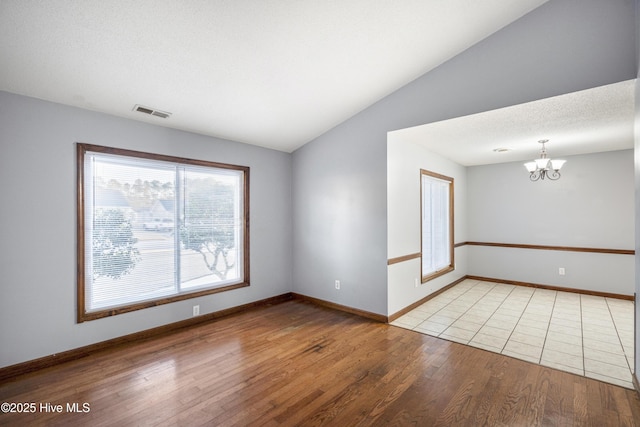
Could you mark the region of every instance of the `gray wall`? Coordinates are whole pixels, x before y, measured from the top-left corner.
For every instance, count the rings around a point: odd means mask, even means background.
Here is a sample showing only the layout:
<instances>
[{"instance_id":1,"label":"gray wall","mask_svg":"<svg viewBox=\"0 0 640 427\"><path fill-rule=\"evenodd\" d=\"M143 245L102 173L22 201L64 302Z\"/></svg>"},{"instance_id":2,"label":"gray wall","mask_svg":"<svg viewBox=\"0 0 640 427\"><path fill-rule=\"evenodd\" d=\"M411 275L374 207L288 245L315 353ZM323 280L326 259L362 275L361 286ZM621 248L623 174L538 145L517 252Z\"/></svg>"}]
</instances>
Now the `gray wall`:
<instances>
[{"instance_id":1,"label":"gray wall","mask_svg":"<svg viewBox=\"0 0 640 427\"><path fill-rule=\"evenodd\" d=\"M0 367L9 365L189 318L194 304L199 304L203 314L289 292L291 288L291 154L220 140L0 92L0 181L2 188L0 257ZM75 141L250 166L251 286L244 288L142 310L76 325L76 262Z\"/></svg>"},{"instance_id":2,"label":"gray wall","mask_svg":"<svg viewBox=\"0 0 640 427\"><path fill-rule=\"evenodd\" d=\"M470 213L467 204L467 168L456 163L415 143L403 141L396 131L388 134L387 153L387 197L387 252L389 258L396 258L421 252L421 177L420 170L423 169L453 178L454 210L454 244L467 241L467 214ZM392 264L387 266L388 296L388 314L392 315L468 274L467 246L461 246L454 249L454 270L421 284L421 257Z\"/></svg>"},{"instance_id":3,"label":"gray wall","mask_svg":"<svg viewBox=\"0 0 640 427\"><path fill-rule=\"evenodd\" d=\"M630 0L552 0L539 8L399 90L296 151L293 156L294 256L293 285L296 292L381 314L387 313L386 150L387 132L394 130L503 107L626 80L636 78L634 8ZM343 280L343 289L337 292L333 287L334 278Z\"/></svg>"},{"instance_id":4,"label":"gray wall","mask_svg":"<svg viewBox=\"0 0 640 427\"><path fill-rule=\"evenodd\" d=\"M568 157L560 180L531 182L522 162L472 167L467 169L468 187L468 237L470 241L633 250L634 246L634 179L633 150L618 151ZM628 295L634 295L634 256L624 255L469 246L469 274L502 279ZM567 273L562 277L558 272L561 266Z\"/></svg>"}]
</instances>

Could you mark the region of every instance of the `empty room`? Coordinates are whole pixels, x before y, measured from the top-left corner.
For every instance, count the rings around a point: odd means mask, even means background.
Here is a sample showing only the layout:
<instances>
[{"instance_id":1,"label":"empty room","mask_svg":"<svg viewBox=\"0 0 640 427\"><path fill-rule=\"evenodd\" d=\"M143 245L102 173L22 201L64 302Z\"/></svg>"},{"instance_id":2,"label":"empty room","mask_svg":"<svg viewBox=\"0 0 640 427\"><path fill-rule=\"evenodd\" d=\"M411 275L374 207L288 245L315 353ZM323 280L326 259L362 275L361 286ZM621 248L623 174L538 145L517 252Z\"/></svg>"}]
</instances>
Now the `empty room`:
<instances>
[{"instance_id":1,"label":"empty room","mask_svg":"<svg viewBox=\"0 0 640 427\"><path fill-rule=\"evenodd\" d=\"M410 1L191 1L1 0L0 5L0 171L3 184L0 303L0 425L640 425L636 295L639 165L637 158L638 3L631 0Z\"/></svg>"}]
</instances>

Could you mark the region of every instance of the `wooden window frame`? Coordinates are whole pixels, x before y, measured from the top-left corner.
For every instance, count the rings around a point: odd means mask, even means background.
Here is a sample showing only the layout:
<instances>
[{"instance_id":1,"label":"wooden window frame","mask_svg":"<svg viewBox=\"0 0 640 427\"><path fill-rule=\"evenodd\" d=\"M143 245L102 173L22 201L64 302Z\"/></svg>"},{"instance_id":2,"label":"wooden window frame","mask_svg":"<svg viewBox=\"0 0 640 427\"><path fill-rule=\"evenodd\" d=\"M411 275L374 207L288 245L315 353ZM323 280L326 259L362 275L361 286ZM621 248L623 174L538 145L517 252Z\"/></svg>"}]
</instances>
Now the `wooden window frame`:
<instances>
[{"instance_id":1,"label":"wooden window frame","mask_svg":"<svg viewBox=\"0 0 640 427\"><path fill-rule=\"evenodd\" d=\"M450 272L455 270L454 249L454 178L423 169L420 169L420 256L421 260L420 264L421 276L421 282L425 283ZM441 180L449 182L449 254L450 262L446 267L431 273L425 275L423 269L423 220L424 193L422 184L424 175Z\"/></svg>"},{"instance_id":2,"label":"wooden window frame","mask_svg":"<svg viewBox=\"0 0 640 427\"><path fill-rule=\"evenodd\" d=\"M77 303L77 322L79 323L156 306L240 288L250 286L250 276L249 199L249 167L164 155L82 143L76 143L77 180ZM243 274L242 281L222 286L195 290L191 292L187 292L100 310L87 311L85 303L86 280L85 273L85 203L84 198L85 178L84 158L87 152L117 155L150 160L164 161L173 163L242 171L243 198L242 217L243 233L242 239L243 243Z\"/></svg>"}]
</instances>

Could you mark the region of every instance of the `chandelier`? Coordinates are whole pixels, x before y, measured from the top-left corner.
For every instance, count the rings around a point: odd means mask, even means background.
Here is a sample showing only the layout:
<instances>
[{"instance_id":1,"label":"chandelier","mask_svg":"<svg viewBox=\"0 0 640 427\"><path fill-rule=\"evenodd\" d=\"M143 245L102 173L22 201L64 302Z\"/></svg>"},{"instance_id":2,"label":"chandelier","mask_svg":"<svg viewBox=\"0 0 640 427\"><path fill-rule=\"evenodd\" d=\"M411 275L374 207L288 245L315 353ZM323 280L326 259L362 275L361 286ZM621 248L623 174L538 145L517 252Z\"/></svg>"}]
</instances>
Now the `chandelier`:
<instances>
[{"instance_id":1,"label":"chandelier","mask_svg":"<svg viewBox=\"0 0 640 427\"><path fill-rule=\"evenodd\" d=\"M536 159L535 160L524 164L530 175L529 177L531 181L536 181L547 178L550 180L557 180L561 176L559 172L566 160L555 159L553 160L547 157L547 154L545 145L548 141L547 139L538 141L542 146L540 153L540 158Z\"/></svg>"}]
</instances>

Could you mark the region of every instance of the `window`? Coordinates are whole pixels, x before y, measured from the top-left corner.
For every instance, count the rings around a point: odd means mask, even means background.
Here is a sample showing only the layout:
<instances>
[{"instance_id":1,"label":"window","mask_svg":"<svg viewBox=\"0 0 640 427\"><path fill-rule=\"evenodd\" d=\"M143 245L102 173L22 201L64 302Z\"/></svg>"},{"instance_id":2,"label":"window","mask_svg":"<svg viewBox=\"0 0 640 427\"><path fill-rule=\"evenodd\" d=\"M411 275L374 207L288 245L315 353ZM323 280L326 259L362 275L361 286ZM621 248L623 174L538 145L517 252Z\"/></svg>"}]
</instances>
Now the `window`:
<instances>
[{"instance_id":1,"label":"window","mask_svg":"<svg viewBox=\"0 0 640 427\"><path fill-rule=\"evenodd\" d=\"M421 169L421 274L423 283L448 272L453 271L454 267L453 228L453 178L448 177Z\"/></svg>"},{"instance_id":2,"label":"window","mask_svg":"<svg viewBox=\"0 0 640 427\"><path fill-rule=\"evenodd\" d=\"M249 168L245 167L158 155L86 144L77 144L78 180L78 322L84 321L237 288L249 285L249 231L248 224L249 202L248 198Z\"/></svg>"}]
</instances>

